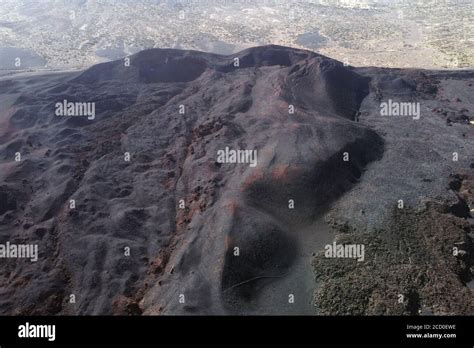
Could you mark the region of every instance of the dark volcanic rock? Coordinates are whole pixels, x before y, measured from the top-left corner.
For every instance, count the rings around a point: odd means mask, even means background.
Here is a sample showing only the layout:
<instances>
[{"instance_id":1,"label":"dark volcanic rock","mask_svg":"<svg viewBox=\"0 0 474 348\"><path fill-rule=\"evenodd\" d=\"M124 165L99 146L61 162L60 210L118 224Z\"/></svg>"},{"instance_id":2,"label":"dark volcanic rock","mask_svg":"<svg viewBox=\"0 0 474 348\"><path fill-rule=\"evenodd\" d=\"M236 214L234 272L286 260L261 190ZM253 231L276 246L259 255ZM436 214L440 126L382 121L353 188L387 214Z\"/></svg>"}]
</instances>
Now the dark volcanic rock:
<instances>
[{"instance_id":1,"label":"dark volcanic rock","mask_svg":"<svg viewBox=\"0 0 474 348\"><path fill-rule=\"evenodd\" d=\"M473 244L467 233L470 227L466 221L445 213L442 208L433 202L427 202L424 208L417 211L410 209L403 210L394 208L383 229L374 233L345 233L338 235L337 242L341 244L361 243L366 246L365 261L360 263L345 259L329 259L320 254L314 260L315 271L323 286L318 290L315 301L323 314L338 315L417 315L427 308L434 314L443 315L471 315L474 310L471 290L464 284L470 277L470 266L472 262ZM459 254L452 252L455 246L462 250Z\"/></svg>"},{"instance_id":2,"label":"dark volcanic rock","mask_svg":"<svg viewBox=\"0 0 474 348\"><path fill-rule=\"evenodd\" d=\"M421 131L406 123L391 123L376 113L380 98L424 98L426 108L445 107L441 94L449 75L430 73L345 68L341 63L311 52L276 46L265 46L246 50L229 57L198 52L167 49L146 50L123 60L98 65L78 74L54 74L37 78L1 79L0 136L0 241L38 243L39 261L0 259L0 314L184 314L267 313L265 298L268 293L287 302L286 284L271 287L293 271L310 236L323 232L307 233L326 213L335 226L344 225L352 232L378 230L381 249L392 250L397 237L409 239L408 231L379 228L388 221L395 224L406 217L392 216L390 208L399 197L416 206L419 196L408 198L409 194L445 199L449 208L464 198L466 181L455 184L456 193L448 190L449 171L458 172L472 149L472 142L462 148L459 132L470 133L467 124L454 124L448 132L446 122L436 112ZM416 235L416 247L420 249L418 277L403 287L411 301L406 312L415 311L421 298L432 298L427 263L433 255L442 263L443 257L425 251L438 243L423 243L421 235ZM95 118L55 116L55 105L64 101L95 104ZM366 303L364 287L370 286L376 302L385 303L382 280L371 278L354 299L354 311L372 313L374 305ZM237 150L257 150L257 163L217 163L217 153L227 147ZM338 289L328 273L318 278L322 283L321 312L343 313L324 301ZM440 304L441 311L465 314L468 295L464 290L451 305ZM442 272L467 275L468 262L463 267L452 262ZM431 144L426 138L445 130L450 140ZM448 164L442 162L458 149L462 161ZM341 303L349 301L348 287L342 290ZM345 265L337 271L351 284ZM300 279L312 278L312 274L301 274ZM21 161L15 162L16 153L21 153ZM287 313L275 304L276 312ZM421 231L428 224L424 216ZM407 186L401 183L407 175ZM296 208L289 208L290 199Z\"/></svg>"}]
</instances>

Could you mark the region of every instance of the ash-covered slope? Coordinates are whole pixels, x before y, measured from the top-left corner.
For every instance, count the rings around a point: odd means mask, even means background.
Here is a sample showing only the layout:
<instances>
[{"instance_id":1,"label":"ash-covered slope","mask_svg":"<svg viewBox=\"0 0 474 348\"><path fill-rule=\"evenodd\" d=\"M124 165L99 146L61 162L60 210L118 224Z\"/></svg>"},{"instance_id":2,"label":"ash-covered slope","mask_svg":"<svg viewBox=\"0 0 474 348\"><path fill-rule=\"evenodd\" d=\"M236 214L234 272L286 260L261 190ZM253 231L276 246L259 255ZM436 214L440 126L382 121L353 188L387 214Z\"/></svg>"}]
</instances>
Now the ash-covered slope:
<instances>
[{"instance_id":1,"label":"ash-covered slope","mask_svg":"<svg viewBox=\"0 0 474 348\"><path fill-rule=\"evenodd\" d=\"M383 209L371 218L357 216L346 206L359 185L364 195L358 198L383 207L380 191L388 186L395 197L398 191L396 181L376 179L382 187L363 185L368 175L378 177L370 169L385 157L387 145L396 140L386 137L382 128L357 120L369 115L359 112L361 104L374 106L373 97L387 90L385 97L413 88L399 81L404 73L376 70L358 72L335 61L311 52L276 46L265 46L245 50L233 56L220 56L200 52L156 49L140 52L128 60L99 64L79 74L61 74L0 81L0 243L37 243L39 252L38 262L16 259L0 259L0 312L6 314L261 314L272 313L307 314L332 311L312 304L314 289L329 286L315 282L311 267L311 258L335 237L322 219L330 210L333 224L339 225L345 210L331 208L341 205L358 226L372 226L390 215L390 209ZM57 116L57 103L65 102L94 103L94 116ZM247 151L240 164L220 152ZM396 173L405 173L412 164L408 160ZM427 161L424 166L434 173L439 169ZM451 166L465 168L465 161Z\"/></svg>"},{"instance_id":2,"label":"ash-covered slope","mask_svg":"<svg viewBox=\"0 0 474 348\"><path fill-rule=\"evenodd\" d=\"M355 263L344 259L327 259L320 252L314 259L315 273L320 284L315 300L321 313L337 315L474 315L474 266L473 221L474 205L474 71L430 71L366 68L359 68L356 72L371 78L370 87L371 92L364 100L360 108L360 123L369 127L383 137L385 146L383 157L372 165L357 185L333 205L326 217L337 234L335 239L338 243L361 244L366 246L364 262ZM409 115L383 115L382 108L388 105L397 106L403 103L419 107L419 112Z\"/></svg>"}]
</instances>

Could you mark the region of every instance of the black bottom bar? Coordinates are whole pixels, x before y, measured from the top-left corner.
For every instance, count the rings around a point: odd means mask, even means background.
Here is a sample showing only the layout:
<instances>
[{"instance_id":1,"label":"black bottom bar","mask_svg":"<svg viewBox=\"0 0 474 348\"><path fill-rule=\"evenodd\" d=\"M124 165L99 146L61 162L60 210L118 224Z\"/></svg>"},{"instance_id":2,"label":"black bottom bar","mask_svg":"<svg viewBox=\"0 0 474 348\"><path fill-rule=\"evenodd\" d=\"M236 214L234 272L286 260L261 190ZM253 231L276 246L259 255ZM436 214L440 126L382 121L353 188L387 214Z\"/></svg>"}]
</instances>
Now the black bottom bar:
<instances>
[{"instance_id":1,"label":"black bottom bar","mask_svg":"<svg viewBox=\"0 0 474 348\"><path fill-rule=\"evenodd\" d=\"M176 316L160 317L65 317L0 317L0 344L2 348L18 344L50 345L65 344L108 344L137 345L152 344L156 345L181 344L226 344L235 343L276 344L393 344L428 345L447 344L451 346L459 344L472 346L474 342L473 326L473 317L290 317L220 317L216 316L204 317L180 317ZM52 329L42 325L55 325L54 340L51 333ZM34 336L41 334L46 337L37 338L19 336Z\"/></svg>"}]
</instances>

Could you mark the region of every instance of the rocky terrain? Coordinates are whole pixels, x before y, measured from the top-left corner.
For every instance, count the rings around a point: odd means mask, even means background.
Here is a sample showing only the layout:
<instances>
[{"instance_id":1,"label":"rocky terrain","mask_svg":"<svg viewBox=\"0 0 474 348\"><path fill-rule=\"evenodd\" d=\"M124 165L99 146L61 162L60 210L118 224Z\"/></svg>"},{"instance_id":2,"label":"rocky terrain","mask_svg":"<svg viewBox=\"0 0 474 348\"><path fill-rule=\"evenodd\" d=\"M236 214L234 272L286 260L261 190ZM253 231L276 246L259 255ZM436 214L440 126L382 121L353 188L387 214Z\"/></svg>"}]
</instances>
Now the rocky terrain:
<instances>
[{"instance_id":1,"label":"rocky terrain","mask_svg":"<svg viewBox=\"0 0 474 348\"><path fill-rule=\"evenodd\" d=\"M416 0L406 1L384 0L243 0L221 1L197 0L112 0L71 0L67 1L49 0L1 0L0 9L0 76L16 70L46 70L83 69L98 63L122 58L148 48L171 48L196 50L221 54L232 54L249 47L272 44L312 50L354 66L372 66L397 68L456 69L471 68L474 63L474 3L469 0Z\"/></svg>"},{"instance_id":2,"label":"rocky terrain","mask_svg":"<svg viewBox=\"0 0 474 348\"><path fill-rule=\"evenodd\" d=\"M37 243L39 261L0 258L0 314L122 314L126 315L199 314L473 314L471 282L473 275L472 262L473 154L474 71L449 72L351 67L313 52L272 45L248 49L229 56L172 49L148 49L126 59L96 65L82 72L0 78L0 243ZM324 257L324 246L333 242L365 244L365 261ZM386 101L420 103L420 116L381 116L380 105ZM56 104L64 101L95 104L95 117L57 116ZM257 165L219 162L217 154L226 148L257 151Z\"/></svg>"}]
</instances>

